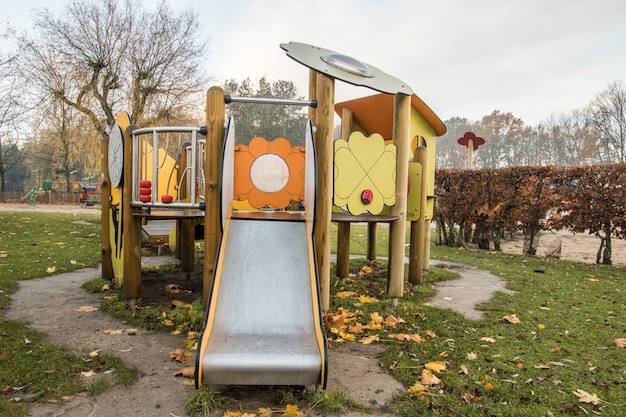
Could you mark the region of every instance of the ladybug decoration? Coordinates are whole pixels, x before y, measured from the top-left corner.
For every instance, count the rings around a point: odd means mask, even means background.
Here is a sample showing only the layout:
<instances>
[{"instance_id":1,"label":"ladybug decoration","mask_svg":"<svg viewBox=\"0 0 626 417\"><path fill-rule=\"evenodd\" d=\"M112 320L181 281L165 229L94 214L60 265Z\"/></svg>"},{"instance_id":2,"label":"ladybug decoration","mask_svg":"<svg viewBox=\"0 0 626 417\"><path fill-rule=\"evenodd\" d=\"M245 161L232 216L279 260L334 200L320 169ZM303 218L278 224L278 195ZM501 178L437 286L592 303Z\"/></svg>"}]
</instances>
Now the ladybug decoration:
<instances>
[{"instance_id":1,"label":"ladybug decoration","mask_svg":"<svg viewBox=\"0 0 626 417\"><path fill-rule=\"evenodd\" d=\"M365 189L361 194L361 200L364 205L368 205L371 204L374 198L374 194L373 193L370 189Z\"/></svg>"}]
</instances>

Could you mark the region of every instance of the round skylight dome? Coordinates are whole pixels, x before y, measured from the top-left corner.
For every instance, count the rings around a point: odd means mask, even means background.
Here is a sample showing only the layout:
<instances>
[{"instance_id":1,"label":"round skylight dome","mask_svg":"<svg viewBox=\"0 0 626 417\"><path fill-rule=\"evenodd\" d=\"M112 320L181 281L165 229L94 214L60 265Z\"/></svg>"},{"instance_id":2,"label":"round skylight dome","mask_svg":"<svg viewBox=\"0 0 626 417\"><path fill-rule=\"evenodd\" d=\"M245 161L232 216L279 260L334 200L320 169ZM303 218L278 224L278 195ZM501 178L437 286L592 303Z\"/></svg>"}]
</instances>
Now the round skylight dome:
<instances>
[{"instance_id":1,"label":"round skylight dome","mask_svg":"<svg viewBox=\"0 0 626 417\"><path fill-rule=\"evenodd\" d=\"M370 78L374 77L374 75L366 64L356 59L346 55L334 53L320 57L323 61L332 66L346 72L357 75Z\"/></svg>"}]
</instances>

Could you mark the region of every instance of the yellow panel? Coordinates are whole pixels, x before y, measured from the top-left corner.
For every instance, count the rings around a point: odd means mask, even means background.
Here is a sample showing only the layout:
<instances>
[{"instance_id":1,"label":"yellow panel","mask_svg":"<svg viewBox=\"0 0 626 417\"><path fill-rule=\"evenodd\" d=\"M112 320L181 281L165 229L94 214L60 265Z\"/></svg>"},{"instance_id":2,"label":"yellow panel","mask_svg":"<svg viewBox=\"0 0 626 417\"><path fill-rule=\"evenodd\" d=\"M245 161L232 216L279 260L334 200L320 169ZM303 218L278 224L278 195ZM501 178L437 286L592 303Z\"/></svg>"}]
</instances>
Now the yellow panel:
<instances>
[{"instance_id":1,"label":"yellow panel","mask_svg":"<svg viewBox=\"0 0 626 417\"><path fill-rule=\"evenodd\" d=\"M422 177L422 164L415 162L409 162L409 176L408 181L409 187L407 199L407 208L406 221L418 221L420 217L420 209Z\"/></svg>"},{"instance_id":2,"label":"yellow panel","mask_svg":"<svg viewBox=\"0 0 626 417\"><path fill-rule=\"evenodd\" d=\"M122 192L124 177L118 187L111 187L111 203L109 213L109 231L111 250L111 257L113 273L116 287L122 286L123 280L123 252L122 248L123 236L123 230L122 223L123 215ZM124 132L131 123L130 118L127 113L122 111L118 113L115 123ZM125 172L123 174L130 180L130 174Z\"/></svg>"},{"instance_id":3,"label":"yellow panel","mask_svg":"<svg viewBox=\"0 0 626 417\"><path fill-rule=\"evenodd\" d=\"M376 134L367 137L360 132L353 132L347 140L339 139L335 141L334 166L334 188L333 205L341 207L347 206L347 210L353 215L357 215L367 211L372 214L380 214L385 205L392 206L395 202L395 194L396 180L395 176L396 162L396 146L391 144L386 145L382 135Z\"/></svg>"}]
</instances>

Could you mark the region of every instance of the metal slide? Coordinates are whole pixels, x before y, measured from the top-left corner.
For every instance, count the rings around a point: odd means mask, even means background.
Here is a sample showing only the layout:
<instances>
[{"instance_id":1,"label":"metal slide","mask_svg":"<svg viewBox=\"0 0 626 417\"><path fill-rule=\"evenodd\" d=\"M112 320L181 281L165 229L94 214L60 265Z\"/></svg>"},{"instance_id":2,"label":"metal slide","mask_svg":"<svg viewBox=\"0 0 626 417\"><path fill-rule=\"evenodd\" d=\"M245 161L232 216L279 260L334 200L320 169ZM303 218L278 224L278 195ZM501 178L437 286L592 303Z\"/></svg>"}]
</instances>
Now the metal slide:
<instances>
[{"instance_id":1,"label":"metal slide","mask_svg":"<svg viewBox=\"0 0 626 417\"><path fill-rule=\"evenodd\" d=\"M325 388L327 375L327 358L326 343L322 328L321 312L311 230L304 212L283 212L281 217L273 217L272 213L259 213L246 218L233 217L232 210L228 210L218 256L213 285L208 303L204 330L201 338L196 368L196 384L242 385L320 385Z\"/></svg>"}]
</instances>

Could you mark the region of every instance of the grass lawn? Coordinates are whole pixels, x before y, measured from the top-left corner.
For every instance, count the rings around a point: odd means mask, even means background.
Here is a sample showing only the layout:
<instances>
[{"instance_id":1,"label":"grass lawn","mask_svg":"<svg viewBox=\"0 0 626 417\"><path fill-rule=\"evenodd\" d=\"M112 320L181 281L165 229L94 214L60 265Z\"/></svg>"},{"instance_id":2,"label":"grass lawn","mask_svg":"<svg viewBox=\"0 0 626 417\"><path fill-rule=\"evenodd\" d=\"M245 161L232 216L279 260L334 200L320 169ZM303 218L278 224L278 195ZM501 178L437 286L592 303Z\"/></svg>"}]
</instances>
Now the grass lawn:
<instances>
[{"instance_id":1,"label":"grass lawn","mask_svg":"<svg viewBox=\"0 0 626 417\"><path fill-rule=\"evenodd\" d=\"M394 309L385 293L386 283L384 261L370 265L364 260L352 260L353 275L345 280L334 279L332 304L326 319L330 343L377 343L385 346L381 363L410 389L394 398L393 413L404 416L568 416L581 415L623 416L626 408L626 349L618 347L618 341L626 337L626 269L477 251L432 247L431 258L475 265L503 278L514 295L499 293L482 307L486 317L479 321L468 320L453 311L435 308L428 304L433 282L455 278L453 273L435 267L426 272L424 282L414 294L407 292ZM17 280L45 276L97 264L100 260L100 217L36 213L0 213L0 313L7 307L9 295L17 289ZM46 345L45 336L31 332L24 324L7 321L0 317L0 415L25 416L28 407L8 400L7 394L12 388L28 387L29 392L43 392L40 402L87 389L96 395L103 387L83 385L79 372L92 368L63 349ZM366 228L352 225L352 253L364 254ZM387 228L378 228L379 253L386 254ZM114 357L103 357L103 366L120 367Z\"/></svg>"},{"instance_id":2,"label":"grass lawn","mask_svg":"<svg viewBox=\"0 0 626 417\"><path fill-rule=\"evenodd\" d=\"M27 416L28 405L15 400L24 396L30 400L35 397L40 401L59 400L63 397L84 391L95 394L106 388L108 381L102 377L87 384L80 373L95 369L116 369L117 382L129 384L136 379L136 370L128 368L116 357L109 355L96 355L88 362L65 349L47 344L45 335L33 331L24 323L5 320L4 312L8 305L10 294L17 290L17 281L21 280L48 276L81 268L97 266L100 261L100 216L34 213L0 212L0 416Z\"/></svg>"}]
</instances>

